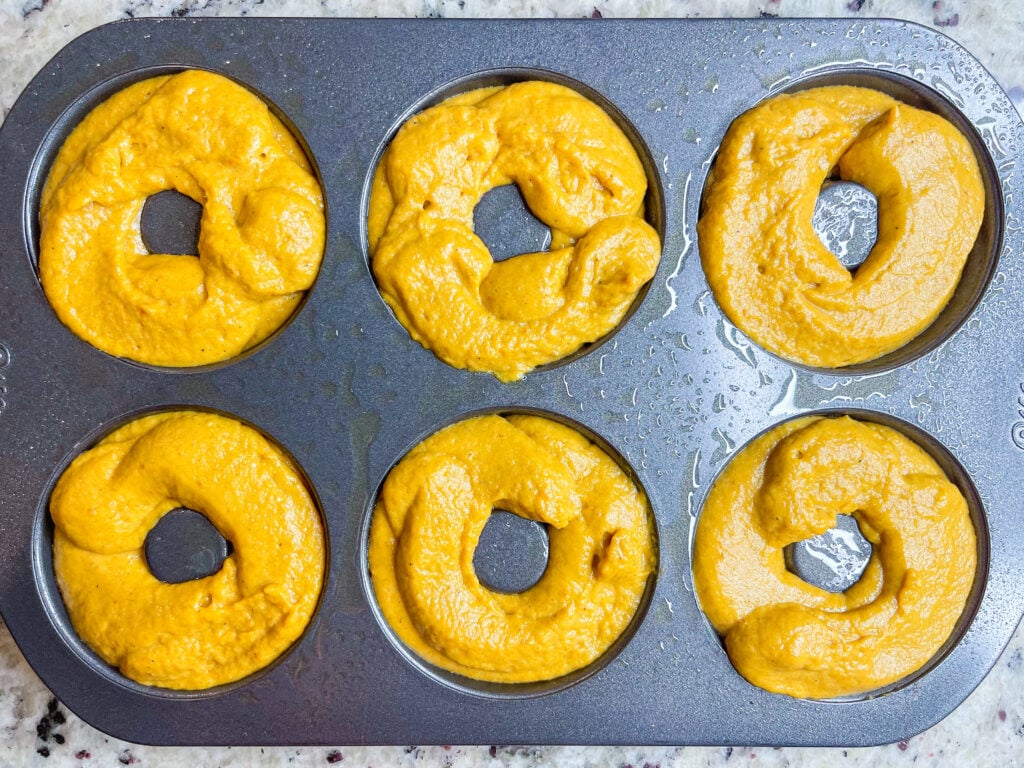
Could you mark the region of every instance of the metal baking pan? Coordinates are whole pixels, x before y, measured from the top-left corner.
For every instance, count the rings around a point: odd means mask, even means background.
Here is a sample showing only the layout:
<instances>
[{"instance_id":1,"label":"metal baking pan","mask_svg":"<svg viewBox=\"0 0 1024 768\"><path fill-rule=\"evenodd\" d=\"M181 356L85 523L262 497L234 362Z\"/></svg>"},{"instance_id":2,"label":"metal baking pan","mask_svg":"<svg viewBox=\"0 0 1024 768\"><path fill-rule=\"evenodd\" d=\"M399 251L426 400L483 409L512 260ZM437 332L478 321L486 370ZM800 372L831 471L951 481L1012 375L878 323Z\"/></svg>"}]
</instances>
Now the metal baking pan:
<instances>
[{"instance_id":1,"label":"metal baking pan","mask_svg":"<svg viewBox=\"0 0 1024 768\"><path fill-rule=\"evenodd\" d=\"M79 716L116 737L152 744L381 744L422 743L867 745L903 739L930 726L959 705L993 665L1021 617L1024 534L1016 489L1024 459L1023 391L1024 254L1019 168L1024 157L1024 127L1010 101L976 59L941 34L905 22L812 20L482 21L202 19L126 21L93 30L62 50L27 87L0 130L0 267L2 381L0 468L0 609L18 644L43 681ZM368 183L380 151L405 116L458 90L530 77L564 81L602 100L635 136L652 175L648 217L663 232L664 258L649 290L619 331L565 363L534 372L513 385L448 367L411 340L378 295L368 265L363 224ZM323 268L305 304L282 332L239 360L189 372L154 369L117 360L80 341L59 323L42 294L34 268L39 190L57 147L78 119L111 92L147 75L196 66L227 74L264 96L303 138L325 184L329 230ZM713 478L736 449L783 418L810 411L854 412L910 432L934 454L969 495L978 527L982 569L962 626L930 668L888 691L844 701L805 701L765 692L739 678L693 600L689 550L692 527ZM590 675L544 690L501 692L445 679L410 663L379 623L366 575L364 525L385 472L419 439L468 413L536 409L587 428L620 455L647 491L658 526L661 565L635 632ZM851 371L820 372L789 364L755 347L725 319L709 292L698 259L695 228L704 180L721 138L733 117L776 91L835 82L871 85L950 116L973 140L986 179L988 206L982 233L952 304L928 331L902 351ZM321 609L303 638L279 663L245 681L208 692L175 693L133 684L102 663L77 640L64 613L52 572L47 501L54 479L76 454L134 414L172 405L214 409L248 421L279 441L300 463L320 499L331 547Z\"/></svg>"}]
</instances>

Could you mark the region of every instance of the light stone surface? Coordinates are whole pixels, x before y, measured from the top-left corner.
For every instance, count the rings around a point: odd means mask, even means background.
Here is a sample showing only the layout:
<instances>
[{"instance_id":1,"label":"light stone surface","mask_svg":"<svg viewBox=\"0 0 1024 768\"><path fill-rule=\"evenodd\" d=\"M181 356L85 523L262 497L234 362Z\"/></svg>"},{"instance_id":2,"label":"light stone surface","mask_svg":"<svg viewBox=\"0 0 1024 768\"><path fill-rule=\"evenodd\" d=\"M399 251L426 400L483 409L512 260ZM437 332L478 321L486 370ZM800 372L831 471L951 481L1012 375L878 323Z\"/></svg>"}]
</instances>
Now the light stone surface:
<instances>
[{"instance_id":1,"label":"light stone surface","mask_svg":"<svg viewBox=\"0 0 1024 768\"><path fill-rule=\"evenodd\" d=\"M5 628L0 623L0 768L23 766L187 766L194 768L263 765L406 766L412 768L531 768L542 765L593 767L677 768L746 765L771 766L1009 766L1024 765L1024 631L1020 628L986 680L953 714L927 732L899 744L863 749L753 748L663 748L454 746L450 747L312 748L163 748L136 745L109 738L68 712L35 676ZM62 46L95 25L132 16L265 16L624 17L821 16L902 18L936 28L962 43L994 74L1020 110L1024 112L1024 2L1017 0L676 0L322 0L0 0L0 115L5 116L24 85Z\"/></svg>"}]
</instances>

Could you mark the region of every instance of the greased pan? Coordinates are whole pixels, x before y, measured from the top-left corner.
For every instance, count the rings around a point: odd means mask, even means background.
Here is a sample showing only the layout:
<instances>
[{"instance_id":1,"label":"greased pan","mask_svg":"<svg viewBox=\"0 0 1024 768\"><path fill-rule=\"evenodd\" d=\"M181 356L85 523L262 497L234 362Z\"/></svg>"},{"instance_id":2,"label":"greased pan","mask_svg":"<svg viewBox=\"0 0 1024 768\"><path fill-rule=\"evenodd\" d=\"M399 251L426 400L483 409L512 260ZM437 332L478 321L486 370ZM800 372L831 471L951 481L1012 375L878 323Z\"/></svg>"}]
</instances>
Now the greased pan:
<instances>
[{"instance_id":1,"label":"greased pan","mask_svg":"<svg viewBox=\"0 0 1024 768\"><path fill-rule=\"evenodd\" d=\"M18 644L43 680L78 715L116 737L154 744L340 744L465 743L866 745L904 739L943 718L982 680L1021 619L1024 534L1016 489L1024 459L1021 371L1024 280L1019 166L1024 155L1024 127L1008 98L974 58L936 32L899 21L462 21L206 19L127 21L96 29L70 44L31 82L0 129L0 196L2 405L0 609ZM532 77L555 78L602 100L638 138L652 177L648 216L663 231L664 257L650 290L618 332L579 356L510 384L448 367L411 340L379 297L369 270L364 237L365 192L379 153L405 116L457 90ZM197 66L234 77L273 104L306 142L324 183L330 225L323 268L306 302L283 332L241 359L187 373L154 369L111 358L74 337L49 309L35 274L38 197L50 160L74 123L108 94L146 75ZM960 629L930 667L893 689L844 701L814 702L767 693L738 677L693 599L689 549L692 527L713 478L733 452L770 425L808 411L853 412L909 432L938 458L969 498L979 534L980 575ZM872 85L951 116L974 140L989 198L982 234L952 305L920 339L881 362L835 374L789 364L755 347L724 318L709 292L698 259L695 226L707 171L730 120L773 92L832 81ZM621 457L647 492L659 530L660 566L635 632L588 674L547 687L506 690L455 680L410 663L378 621L365 567L365 525L377 489L388 469L419 439L468 413L539 410L587 429ZM280 442L303 468L322 506L330 544L327 580L318 614L297 646L266 672L213 691L185 695L133 684L90 654L71 631L53 579L47 500L55 478L75 455L134 414L174 406L215 409L248 421Z\"/></svg>"}]
</instances>

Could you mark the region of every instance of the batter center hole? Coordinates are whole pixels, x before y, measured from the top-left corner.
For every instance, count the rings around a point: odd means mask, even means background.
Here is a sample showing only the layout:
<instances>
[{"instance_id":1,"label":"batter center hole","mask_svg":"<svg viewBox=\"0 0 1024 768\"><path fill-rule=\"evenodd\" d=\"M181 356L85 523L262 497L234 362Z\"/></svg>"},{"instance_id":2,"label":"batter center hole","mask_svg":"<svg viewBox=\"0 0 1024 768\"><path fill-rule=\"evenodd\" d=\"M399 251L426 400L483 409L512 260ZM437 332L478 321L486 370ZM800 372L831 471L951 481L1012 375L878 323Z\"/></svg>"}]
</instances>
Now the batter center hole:
<instances>
[{"instance_id":1,"label":"batter center hole","mask_svg":"<svg viewBox=\"0 0 1024 768\"><path fill-rule=\"evenodd\" d=\"M548 251L551 240L550 230L530 212L516 184L509 184L489 190L480 200L474 210L474 231L487 247L494 261L501 261L523 253Z\"/></svg>"},{"instance_id":2,"label":"batter center hole","mask_svg":"<svg viewBox=\"0 0 1024 768\"><path fill-rule=\"evenodd\" d=\"M834 254L846 268L852 272L864 261L877 240L878 230L878 213L876 197L864 187L853 182L838 180L825 180L816 203L812 221L812 225L821 242Z\"/></svg>"},{"instance_id":3,"label":"batter center hole","mask_svg":"<svg viewBox=\"0 0 1024 768\"><path fill-rule=\"evenodd\" d=\"M546 525L523 517L504 510L494 509L481 534L473 558L473 565L477 577L484 586L493 591L510 594L521 593L535 585L542 577L547 567L549 552L549 541Z\"/></svg>"},{"instance_id":4,"label":"batter center hole","mask_svg":"<svg viewBox=\"0 0 1024 768\"><path fill-rule=\"evenodd\" d=\"M872 553L872 546L862 535L856 521L852 516L838 515L835 527L817 536L787 546L784 550L786 568L804 581L834 594L844 592L859 580L865 569Z\"/></svg>"},{"instance_id":5,"label":"batter center hole","mask_svg":"<svg viewBox=\"0 0 1024 768\"><path fill-rule=\"evenodd\" d=\"M150 531L146 538L144 548L147 565L151 573L162 582L174 584L203 578L217 573L232 550L231 546L203 514L185 507L178 507L165 514Z\"/></svg>"},{"instance_id":6,"label":"batter center hole","mask_svg":"<svg viewBox=\"0 0 1024 768\"><path fill-rule=\"evenodd\" d=\"M190 198L174 190L165 190L147 198L143 205L140 226L143 242L151 254L189 255L198 255L198 243L203 207Z\"/></svg>"}]
</instances>

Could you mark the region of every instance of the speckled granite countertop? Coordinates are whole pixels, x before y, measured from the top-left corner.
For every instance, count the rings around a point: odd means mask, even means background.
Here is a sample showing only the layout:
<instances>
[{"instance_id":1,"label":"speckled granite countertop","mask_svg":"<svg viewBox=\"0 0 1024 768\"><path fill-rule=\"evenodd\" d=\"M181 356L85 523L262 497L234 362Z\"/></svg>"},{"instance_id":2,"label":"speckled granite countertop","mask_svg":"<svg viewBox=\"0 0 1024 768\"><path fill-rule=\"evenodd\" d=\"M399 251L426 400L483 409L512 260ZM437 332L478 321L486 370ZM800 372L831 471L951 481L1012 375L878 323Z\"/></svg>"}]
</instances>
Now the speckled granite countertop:
<instances>
[{"instance_id":1,"label":"speckled granite countertop","mask_svg":"<svg viewBox=\"0 0 1024 768\"><path fill-rule=\"evenodd\" d=\"M680 748L526 747L483 746L359 748L164 748L140 746L109 738L69 713L38 680L18 650L6 629L0 624L0 766L144 766L316 765L488 766L717 766L721 765L966 766L1024 765L1024 630L1019 630L989 676L969 699L939 725L903 743L867 749ZM108 21L135 16L235 15L394 16L696 17L773 15L782 16L898 17L937 28L964 44L995 76L1024 113L1024 3L1013 0L569 0L195 0L0 0L0 109L4 116L27 81L65 44L84 31Z\"/></svg>"}]
</instances>

